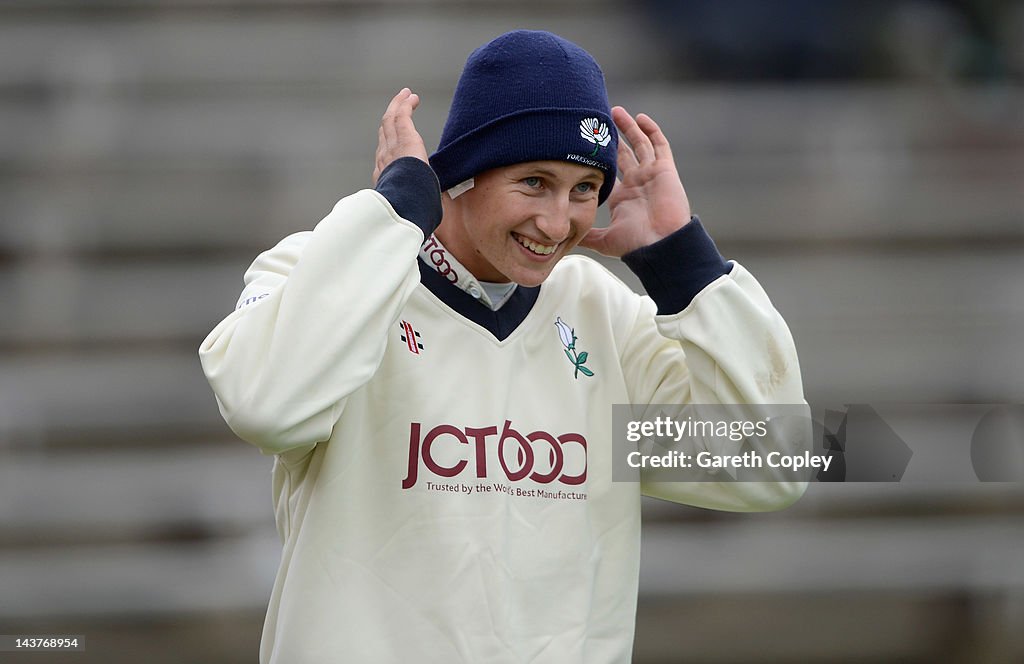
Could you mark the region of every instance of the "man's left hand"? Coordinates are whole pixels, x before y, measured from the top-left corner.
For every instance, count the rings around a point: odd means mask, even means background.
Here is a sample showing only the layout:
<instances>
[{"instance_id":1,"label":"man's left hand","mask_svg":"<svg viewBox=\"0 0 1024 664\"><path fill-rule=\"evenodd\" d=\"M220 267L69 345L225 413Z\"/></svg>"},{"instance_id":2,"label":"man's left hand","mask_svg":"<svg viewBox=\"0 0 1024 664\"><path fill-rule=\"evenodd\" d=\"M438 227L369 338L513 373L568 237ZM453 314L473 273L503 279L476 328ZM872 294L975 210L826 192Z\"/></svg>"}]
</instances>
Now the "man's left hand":
<instances>
[{"instance_id":1,"label":"man's left hand","mask_svg":"<svg viewBox=\"0 0 1024 664\"><path fill-rule=\"evenodd\" d=\"M642 113L635 118L619 105L612 109L612 115L620 134L618 149L618 169L620 177L608 199L611 221L608 227L591 229L579 244L605 255L620 257L634 250L654 243L681 228L690 221L691 214L689 202L675 164L667 138L652 118Z\"/></svg>"}]
</instances>

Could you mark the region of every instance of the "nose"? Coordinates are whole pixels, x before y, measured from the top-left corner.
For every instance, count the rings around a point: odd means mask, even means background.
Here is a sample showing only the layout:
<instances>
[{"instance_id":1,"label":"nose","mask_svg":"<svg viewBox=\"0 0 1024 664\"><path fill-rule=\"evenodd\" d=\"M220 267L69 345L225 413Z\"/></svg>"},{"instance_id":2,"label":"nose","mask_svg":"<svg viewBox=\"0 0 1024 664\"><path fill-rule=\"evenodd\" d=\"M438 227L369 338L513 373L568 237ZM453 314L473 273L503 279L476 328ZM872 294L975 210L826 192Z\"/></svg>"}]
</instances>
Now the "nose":
<instances>
[{"instance_id":1,"label":"nose","mask_svg":"<svg viewBox=\"0 0 1024 664\"><path fill-rule=\"evenodd\" d=\"M565 240L569 235L571 226L570 211L570 201L568 197L551 197L545 201L544 205L538 212L535 218L535 222L539 231L544 234L545 238L555 243Z\"/></svg>"}]
</instances>

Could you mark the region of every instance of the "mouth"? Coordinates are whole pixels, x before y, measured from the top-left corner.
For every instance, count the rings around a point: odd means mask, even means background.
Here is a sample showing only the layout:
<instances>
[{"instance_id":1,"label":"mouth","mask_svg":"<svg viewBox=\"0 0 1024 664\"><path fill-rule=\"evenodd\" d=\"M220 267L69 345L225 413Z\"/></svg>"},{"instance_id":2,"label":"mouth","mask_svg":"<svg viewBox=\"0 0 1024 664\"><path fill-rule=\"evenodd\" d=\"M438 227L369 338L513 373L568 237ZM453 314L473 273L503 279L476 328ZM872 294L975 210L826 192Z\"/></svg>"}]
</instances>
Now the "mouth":
<instances>
[{"instance_id":1,"label":"mouth","mask_svg":"<svg viewBox=\"0 0 1024 664\"><path fill-rule=\"evenodd\" d=\"M511 234L518 244L537 256L548 256L554 253L558 247L558 244L552 245L546 245L538 243L514 232Z\"/></svg>"}]
</instances>

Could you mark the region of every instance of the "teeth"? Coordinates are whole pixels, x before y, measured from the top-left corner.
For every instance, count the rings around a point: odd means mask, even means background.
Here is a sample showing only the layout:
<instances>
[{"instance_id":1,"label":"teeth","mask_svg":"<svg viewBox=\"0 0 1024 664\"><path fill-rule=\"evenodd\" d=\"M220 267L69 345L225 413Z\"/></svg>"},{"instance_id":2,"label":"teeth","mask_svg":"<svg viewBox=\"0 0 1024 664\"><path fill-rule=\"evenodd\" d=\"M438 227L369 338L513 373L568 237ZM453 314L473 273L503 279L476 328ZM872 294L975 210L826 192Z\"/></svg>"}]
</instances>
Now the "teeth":
<instances>
[{"instance_id":1,"label":"teeth","mask_svg":"<svg viewBox=\"0 0 1024 664\"><path fill-rule=\"evenodd\" d=\"M536 243L524 237L514 234L513 236L519 243L533 252L540 255L550 255L556 250L558 245L553 245L549 246Z\"/></svg>"}]
</instances>

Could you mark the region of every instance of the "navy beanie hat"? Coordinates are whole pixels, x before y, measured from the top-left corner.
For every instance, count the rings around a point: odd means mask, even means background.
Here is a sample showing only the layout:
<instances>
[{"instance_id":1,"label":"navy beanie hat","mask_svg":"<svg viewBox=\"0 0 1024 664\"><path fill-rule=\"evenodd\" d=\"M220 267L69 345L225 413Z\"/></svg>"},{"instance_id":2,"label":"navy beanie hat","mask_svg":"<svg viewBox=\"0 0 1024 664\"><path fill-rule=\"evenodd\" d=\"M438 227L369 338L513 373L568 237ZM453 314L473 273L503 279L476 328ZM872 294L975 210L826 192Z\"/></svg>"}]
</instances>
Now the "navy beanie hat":
<instances>
[{"instance_id":1,"label":"navy beanie hat","mask_svg":"<svg viewBox=\"0 0 1024 664\"><path fill-rule=\"evenodd\" d=\"M604 172L604 182L599 192L599 204L606 200L615 182L618 138L610 113L603 73L592 56L577 45L549 32L520 30L507 33L477 49L470 55L457 85L438 149L430 158L430 164L438 177L442 190L446 190L486 170L527 161L544 160L566 161L597 168Z\"/></svg>"}]
</instances>

